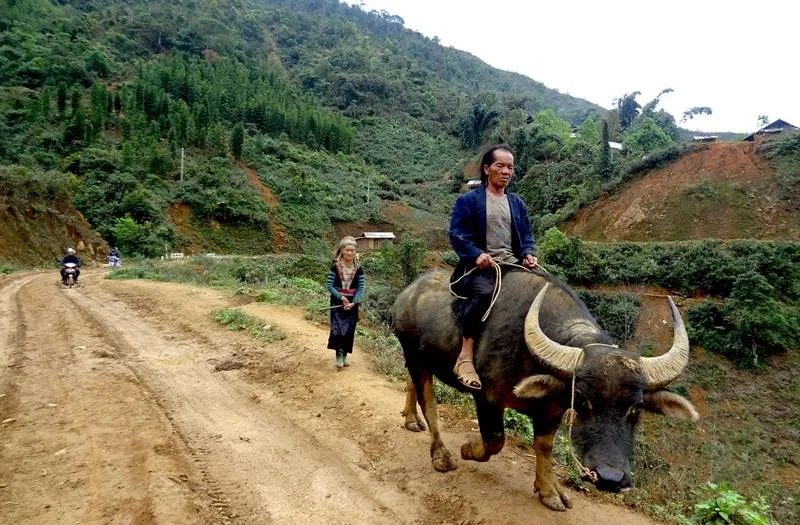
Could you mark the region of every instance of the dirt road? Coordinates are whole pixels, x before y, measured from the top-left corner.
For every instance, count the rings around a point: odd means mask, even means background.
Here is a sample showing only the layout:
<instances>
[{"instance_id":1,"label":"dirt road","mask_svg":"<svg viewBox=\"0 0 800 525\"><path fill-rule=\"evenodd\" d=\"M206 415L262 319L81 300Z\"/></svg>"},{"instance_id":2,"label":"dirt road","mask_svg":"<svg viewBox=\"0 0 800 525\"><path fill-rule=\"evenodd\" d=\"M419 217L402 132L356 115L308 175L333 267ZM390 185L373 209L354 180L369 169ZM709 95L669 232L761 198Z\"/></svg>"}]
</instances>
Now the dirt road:
<instances>
[{"instance_id":1,"label":"dirt road","mask_svg":"<svg viewBox=\"0 0 800 525\"><path fill-rule=\"evenodd\" d=\"M307 323L298 309L252 304L243 308L281 327L289 339L268 345L250 341L246 335L228 331L211 320L211 311L235 304L226 292L182 285L136 281L106 281L100 273L87 273L82 288L59 289L55 274L22 274L0 280L0 523L71 524L193 524L391 524L643 524L652 522L623 508L591 502L575 495L575 509L559 514L545 509L532 494L534 459L508 448L486 465L460 462L458 470L443 475L430 466L427 435L407 432L402 426L403 389L371 371L367 356L356 351L351 368L336 372L331 352L325 349L326 328ZM471 425L445 433L446 444L456 453Z\"/></svg>"}]
</instances>

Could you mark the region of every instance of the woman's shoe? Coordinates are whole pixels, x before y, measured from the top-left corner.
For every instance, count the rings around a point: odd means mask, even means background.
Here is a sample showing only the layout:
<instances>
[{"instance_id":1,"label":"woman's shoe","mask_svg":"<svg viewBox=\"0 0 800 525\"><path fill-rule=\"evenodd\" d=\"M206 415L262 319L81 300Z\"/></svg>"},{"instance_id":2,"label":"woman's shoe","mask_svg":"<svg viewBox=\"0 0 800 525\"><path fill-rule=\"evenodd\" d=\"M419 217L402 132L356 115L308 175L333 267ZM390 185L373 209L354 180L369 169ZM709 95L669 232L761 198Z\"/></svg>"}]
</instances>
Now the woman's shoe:
<instances>
[{"instance_id":1,"label":"woman's shoe","mask_svg":"<svg viewBox=\"0 0 800 525\"><path fill-rule=\"evenodd\" d=\"M345 367L349 367L350 365L349 359L348 358L348 354L343 352L342 354L343 358L343 366Z\"/></svg>"},{"instance_id":2,"label":"woman's shoe","mask_svg":"<svg viewBox=\"0 0 800 525\"><path fill-rule=\"evenodd\" d=\"M340 369L345 366L345 358L343 353L337 350L336 355L336 369Z\"/></svg>"}]
</instances>

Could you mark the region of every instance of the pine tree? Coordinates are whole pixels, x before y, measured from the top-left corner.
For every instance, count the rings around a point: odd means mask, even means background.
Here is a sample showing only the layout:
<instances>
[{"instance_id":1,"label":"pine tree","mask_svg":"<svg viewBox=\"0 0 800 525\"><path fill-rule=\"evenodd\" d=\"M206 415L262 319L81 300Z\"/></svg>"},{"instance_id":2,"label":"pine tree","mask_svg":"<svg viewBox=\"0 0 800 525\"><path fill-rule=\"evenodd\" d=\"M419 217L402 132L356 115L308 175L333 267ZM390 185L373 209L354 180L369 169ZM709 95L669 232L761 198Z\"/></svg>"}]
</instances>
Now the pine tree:
<instances>
[{"instance_id":1,"label":"pine tree","mask_svg":"<svg viewBox=\"0 0 800 525\"><path fill-rule=\"evenodd\" d=\"M609 144L610 138L608 123L604 120L602 123L601 138L599 163L598 164L598 172L603 180L607 180L612 176L614 171L613 162L611 158L611 149Z\"/></svg>"},{"instance_id":2,"label":"pine tree","mask_svg":"<svg viewBox=\"0 0 800 525\"><path fill-rule=\"evenodd\" d=\"M235 158L240 158L242 153L244 137L244 128L243 124L239 121L234 127L231 134L230 143L232 153Z\"/></svg>"},{"instance_id":3,"label":"pine tree","mask_svg":"<svg viewBox=\"0 0 800 525\"><path fill-rule=\"evenodd\" d=\"M100 83L96 83L92 88L91 93L91 120L94 131L98 133L104 129L105 125L105 119L107 112L108 105L107 100L108 96L108 92L104 84Z\"/></svg>"},{"instance_id":4,"label":"pine tree","mask_svg":"<svg viewBox=\"0 0 800 525\"><path fill-rule=\"evenodd\" d=\"M64 130L64 144L74 146L78 147L84 143L87 133L87 125L82 108L79 105L75 110L69 123Z\"/></svg>"},{"instance_id":5,"label":"pine tree","mask_svg":"<svg viewBox=\"0 0 800 525\"><path fill-rule=\"evenodd\" d=\"M60 81L57 86L57 107L59 116L64 116L66 109L67 98L68 92L66 84Z\"/></svg>"},{"instance_id":6,"label":"pine tree","mask_svg":"<svg viewBox=\"0 0 800 525\"><path fill-rule=\"evenodd\" d=\"M40 115L43 120L48 121L50 117L51 102L50 89L47 85L42 90L40 97Z\"/></svg>"},{"instance_id":7,"label":"pine tree","mask_svg":"<svg viewBox=\"0 0 800 525\"><path fill-rule=\"evenodd\" d=\"M72 91L71 98L71 109L73 116L80 109L81 105L81 95L82 95L80 87L76 86Z\"/></svg>"}]
</instances>

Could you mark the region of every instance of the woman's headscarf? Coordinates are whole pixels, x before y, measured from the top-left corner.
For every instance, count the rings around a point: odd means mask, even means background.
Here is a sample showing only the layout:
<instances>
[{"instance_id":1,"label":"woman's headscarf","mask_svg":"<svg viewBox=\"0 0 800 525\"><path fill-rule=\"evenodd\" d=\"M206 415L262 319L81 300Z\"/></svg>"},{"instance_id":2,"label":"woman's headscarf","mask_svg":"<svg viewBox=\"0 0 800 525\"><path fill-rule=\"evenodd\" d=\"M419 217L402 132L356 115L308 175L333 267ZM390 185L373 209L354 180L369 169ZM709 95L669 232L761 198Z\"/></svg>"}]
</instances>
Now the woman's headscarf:
<instances>
[{"instance_id":1,"label":"woman's headscarf","mask_svg":"<svg viewBox=\"0 0 800 525\"><path fill-rule=\"evenodd\" d=\"M357 243L356 239L352 236L345 236L340 240L335 256L336 260L340 257L342 250L347 246L352 246L357 248Z\"/></svg>"}]
</instances>

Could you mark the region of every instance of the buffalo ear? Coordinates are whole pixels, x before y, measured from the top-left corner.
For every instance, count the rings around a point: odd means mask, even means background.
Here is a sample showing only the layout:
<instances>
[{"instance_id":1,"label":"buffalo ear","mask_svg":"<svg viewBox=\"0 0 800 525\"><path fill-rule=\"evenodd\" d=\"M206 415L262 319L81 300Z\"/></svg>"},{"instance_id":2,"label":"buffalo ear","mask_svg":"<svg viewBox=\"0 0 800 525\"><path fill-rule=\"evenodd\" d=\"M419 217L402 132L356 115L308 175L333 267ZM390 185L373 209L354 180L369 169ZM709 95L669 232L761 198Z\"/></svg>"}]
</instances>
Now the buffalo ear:
<instances>
[{"instance_id":1,"label":"buffalo ear","mask_svg":"<svg viewBox=\"0 0 800 525\"><path fill-rule=\"evenodd\" d=\"M658 390L653 392L646 392L644 399L645 407L648 411L661 414L679 419L693 422L699 420L699 415L692 403L681 396L666 390Z\"/></svg>"},{"instance_id":2,"label":"buffalo ear","mask_svg":"<svg viewBox=\"0 0 800 525\"><path fill-rule=\"evenodd\" d=\"M525 378L516 385L514 389L514 394L521 399L537 399L546 397L552 394L558 393L564 390L564 386L563 382L553 376L544 374L530 376Z\"/></svg>"}]
</instances>

